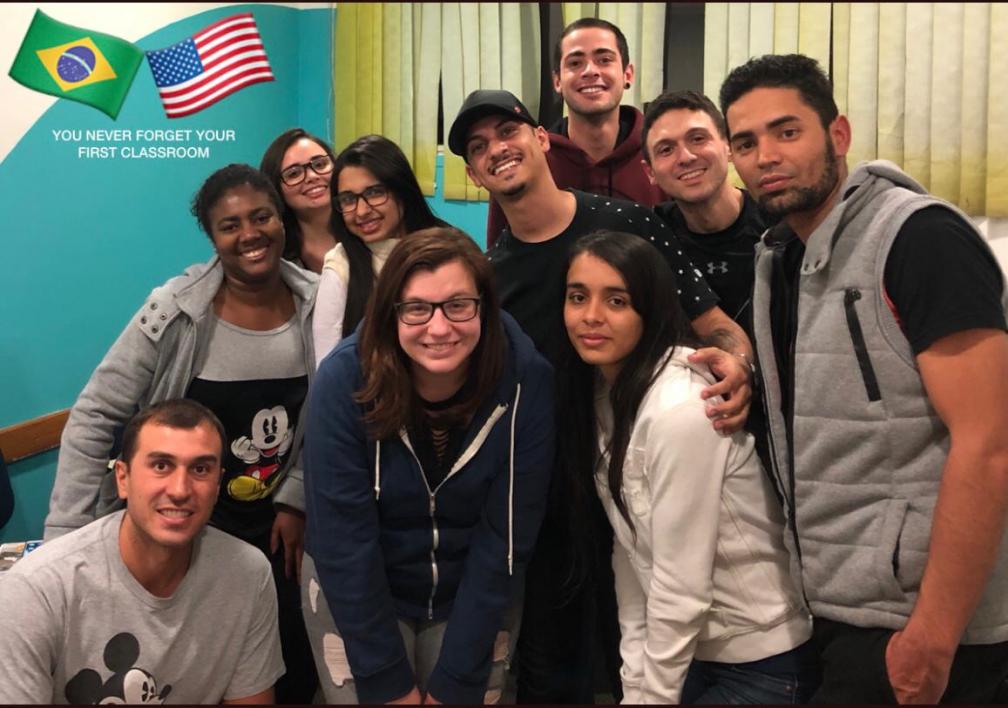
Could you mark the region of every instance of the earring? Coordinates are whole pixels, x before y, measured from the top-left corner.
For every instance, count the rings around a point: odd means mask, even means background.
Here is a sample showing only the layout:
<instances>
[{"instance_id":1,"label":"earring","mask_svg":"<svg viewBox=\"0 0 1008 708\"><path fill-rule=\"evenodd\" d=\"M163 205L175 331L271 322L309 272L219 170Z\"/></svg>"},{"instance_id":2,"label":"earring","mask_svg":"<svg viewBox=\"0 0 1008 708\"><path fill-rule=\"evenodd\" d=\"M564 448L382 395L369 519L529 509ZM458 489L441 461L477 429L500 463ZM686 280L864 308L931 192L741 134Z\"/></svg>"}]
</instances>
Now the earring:
<instances>
[{"instance_id":1,"label":"earring","mask_svg":"<svg viewBox=\"0 0 1008 708\"><path fill-rule=\"evenodd\" d=\"M626 82L624 86L625 89L629 89L631 88L631 84L630 82Z\"/></svg>"}]
</instances>

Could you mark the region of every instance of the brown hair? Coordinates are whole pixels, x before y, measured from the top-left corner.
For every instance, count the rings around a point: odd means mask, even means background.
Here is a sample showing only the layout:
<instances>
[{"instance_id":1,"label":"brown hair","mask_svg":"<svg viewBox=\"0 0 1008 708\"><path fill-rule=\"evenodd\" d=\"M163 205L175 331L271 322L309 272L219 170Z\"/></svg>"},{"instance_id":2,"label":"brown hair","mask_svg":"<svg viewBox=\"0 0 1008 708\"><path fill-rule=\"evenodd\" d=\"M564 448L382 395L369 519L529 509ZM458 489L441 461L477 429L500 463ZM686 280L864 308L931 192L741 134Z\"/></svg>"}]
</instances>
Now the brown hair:
<instances>
[{"instance_id":1,"label":"brown hair","mask_svg":"<svg viewBox=\"0 0 1008 708\"><path fill-rule=\"evenodd\" d=\"M146 424L150 423L181 430L192 430L201 425L206 425L217 433L221 442L220 462L223 467L223 454L227 448L226 441L227 437L223 426L215 414L199 402L189 399L170 399L152 405L136 413L127 424L122 435L120 458L129 465L137 450L140 431Z\"/></svg>"},{"instance_id":2,"label":"brown hair","mask_svg":"<svg viewBox=\"0 0 1008 708\"><path fill-rule=\"evenodd\" d=\"M492 269L487 258L469 236L453 227L433 227L415 232L397 244L390 254L378 278L361 327L358 343L365 384L354 398L366 408L365 421L372 436L380 440L395 436L402 428L421 418L420 404L412 382L408 358L399 345L396 305L407 281L418 270L432 271L449 262L459 261L470 274L481 297L480 310L481 330L480 339L470 357L469 377L473 382L470 395L442 415L467 421L493 392L504 369L506 346Z\"/></svg>"}]
</instances>

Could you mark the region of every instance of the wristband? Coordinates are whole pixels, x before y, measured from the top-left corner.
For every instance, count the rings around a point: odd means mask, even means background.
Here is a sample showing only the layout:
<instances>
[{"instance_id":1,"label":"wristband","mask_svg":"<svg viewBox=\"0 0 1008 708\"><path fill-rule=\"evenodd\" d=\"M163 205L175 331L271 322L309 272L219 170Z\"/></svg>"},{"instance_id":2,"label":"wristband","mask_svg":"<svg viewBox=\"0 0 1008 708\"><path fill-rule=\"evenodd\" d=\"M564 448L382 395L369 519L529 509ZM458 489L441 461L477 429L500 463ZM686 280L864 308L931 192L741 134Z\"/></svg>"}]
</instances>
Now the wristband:
<instances>
[{"instance_id":1,"label":"wristband","mask_svg":"<svg viewBox=\"0 0 1008 708\"><path fill-rule=\"evenodd\" d=\"M756 366L754 362L746 353L742 352L734 352L735 356L742 360L749 370L752 377L755 378L756 372Z\"/></svg>"}]
</instances>

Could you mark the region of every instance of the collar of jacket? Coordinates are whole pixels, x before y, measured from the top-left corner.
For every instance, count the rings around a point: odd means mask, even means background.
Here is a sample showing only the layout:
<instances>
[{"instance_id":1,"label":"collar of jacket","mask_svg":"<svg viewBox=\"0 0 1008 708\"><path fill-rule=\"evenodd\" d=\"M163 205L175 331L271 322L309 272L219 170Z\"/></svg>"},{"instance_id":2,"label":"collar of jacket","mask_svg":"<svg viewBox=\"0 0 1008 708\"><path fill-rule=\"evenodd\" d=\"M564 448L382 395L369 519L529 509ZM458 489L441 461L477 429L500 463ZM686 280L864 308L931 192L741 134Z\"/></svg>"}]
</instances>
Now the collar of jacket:
<instances>
[{"instance_id":1,"label":"collar of jacket","mask_svg":"<svg viewBox=\"0 0 1008 708\"><path fill-rule=\"evenodd\" d=\"M161 336L165 329L181 312L194 321L202 318L212 305L213 300L223 283L223 269L216 253L208 262L189 266L182 274L171 279L153 291L143 307L150 312L145 321L141 320L140 325L147 335L156 340ZM300 318L303 322L313 309L318 280L318 275L282 259L280 263L281 278L290 289L297 302Z\"/></svg>"},{"instance_id":2,"label":"collar of jacket","mask_svg":"<svg viewBox=\"0 0 1008 708\"><path fill-rule=\"evenodd\" d=\"M561 133L563 119L556 123L549 133L550 145L550 151L556 150L567 154L568 159L575 160L580 164L586 167L602 167L619 165L632 160L639 160L641 156L641 135L643 124L643 115L635 106L621 105L619 108L621 121L632 120L632 126L628 135L623 141L617 144L611 153L597 162L593 162L586 152L582 149L567 136Z\"/></svg>"}]
</instances>

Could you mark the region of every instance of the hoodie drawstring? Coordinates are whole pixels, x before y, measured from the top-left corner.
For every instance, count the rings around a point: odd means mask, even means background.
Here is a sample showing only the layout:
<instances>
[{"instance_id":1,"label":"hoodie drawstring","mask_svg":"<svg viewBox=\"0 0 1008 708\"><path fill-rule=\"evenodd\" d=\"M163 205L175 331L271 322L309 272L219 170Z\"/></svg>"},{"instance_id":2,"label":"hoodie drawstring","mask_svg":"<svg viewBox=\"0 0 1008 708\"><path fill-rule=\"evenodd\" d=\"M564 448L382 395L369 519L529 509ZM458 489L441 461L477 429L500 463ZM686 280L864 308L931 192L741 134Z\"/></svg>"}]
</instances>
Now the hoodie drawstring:
<instances>
[{"instance_id":1,"label":"hoodie drawstring","mask_svg":"<svg viewBox=\"0 0 1008 708\"><path fill-rule=\"evenodd\" d=\"M375 500L379 500L380 496L380 439L376 443L375 466L375 482L374 484Z\"/></svg>"},{"instance_id":2,"label":"hoodie drawstring","mask_svg":"<svg viewBox=\"0 0 1008 708\"><path fill-rule=\"evenodd\" d=\"M514 492L514 455L516 419L522 384L518 383L511 416L509 456L509 487L508 510L508 526L509 534L508 557L507 555L509 577L513 575L513 555L514 539L513 516Z\"/></svg>"}]
</instances>

